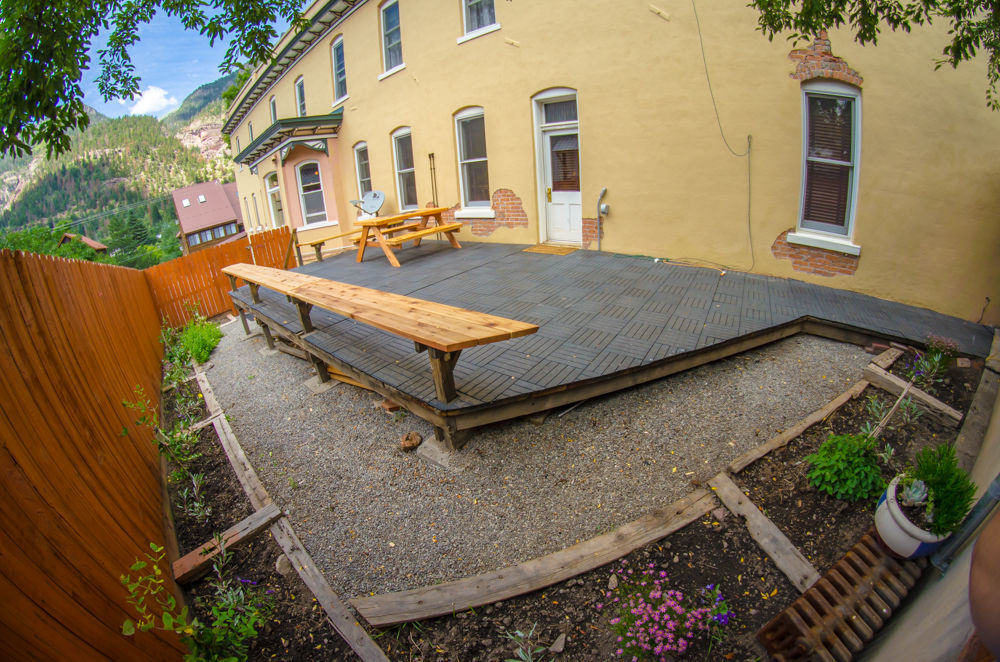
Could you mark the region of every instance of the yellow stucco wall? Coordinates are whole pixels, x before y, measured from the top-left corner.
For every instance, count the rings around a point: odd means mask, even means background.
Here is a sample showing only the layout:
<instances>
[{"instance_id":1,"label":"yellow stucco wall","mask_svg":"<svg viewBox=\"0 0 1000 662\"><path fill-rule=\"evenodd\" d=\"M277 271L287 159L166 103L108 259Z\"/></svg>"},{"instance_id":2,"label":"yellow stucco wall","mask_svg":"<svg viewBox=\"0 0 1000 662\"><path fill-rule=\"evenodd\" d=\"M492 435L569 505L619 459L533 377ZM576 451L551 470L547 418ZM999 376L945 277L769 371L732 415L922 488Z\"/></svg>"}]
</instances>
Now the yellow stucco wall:
<instances>
[{"instance_id":1,"label":"yellow stucco wall","mask_svg":"<svg viewBox=\"0 0 1000 662\"><path fill-rule=\"evenodd\" d=\"M428 154L434 153L439 204L450 207L460 202L454 113L470 105L484 108L490 189L509 189L520 198L529 223L465 240L535 243L540 239L532 95L554 86L578 91L583 217L593 219L599 190L608 188L603 250L665 258L694 260L854 290L977 320L988 296L994 299L982 320L1000 324L1000 116L984 106L985 68L981 60L934 72L934 63L947 36L943 27L882 36L878 47L859 47L846 32L831 32L832 51L863 76L860 178L853 241L862 247L855 274L826 277L793 270L791 261L774 258L770 248L781 233L795 227L799 211L802 162L802 94L784 38L769 42L756 29L756 13L738 3L698 2L700 29L722 130L734 150L742 153L752 135L748 229L748 158L733 156L721 138L704 66L696 17L688 0L495 2L499 30L459 44L463 31L460 0L399 0L405 68L382 79L379 3L369 0L327 34L267 93L232 133L249 145L248 119L258 135L270 124L268 100L274 94L280 118L296 116L293 81L303 75L309 116L334 110L330 45L343 36L349 93L338 138L329 140L331 187L326 196L330 213L345 231L357 214L347 201L358 197L352 147L367 141L373 186L388 193L382 215L398 210L390 135L397 127L411 126L419 203L432 200ZM254 177L246 167L236 173L241 199L255 192L259 204L266 201L262 180L277 167L266 161ZM296 226L297 195L293 171L286 171L282 187L287 218Z\"/></svg>"}]
</instances>

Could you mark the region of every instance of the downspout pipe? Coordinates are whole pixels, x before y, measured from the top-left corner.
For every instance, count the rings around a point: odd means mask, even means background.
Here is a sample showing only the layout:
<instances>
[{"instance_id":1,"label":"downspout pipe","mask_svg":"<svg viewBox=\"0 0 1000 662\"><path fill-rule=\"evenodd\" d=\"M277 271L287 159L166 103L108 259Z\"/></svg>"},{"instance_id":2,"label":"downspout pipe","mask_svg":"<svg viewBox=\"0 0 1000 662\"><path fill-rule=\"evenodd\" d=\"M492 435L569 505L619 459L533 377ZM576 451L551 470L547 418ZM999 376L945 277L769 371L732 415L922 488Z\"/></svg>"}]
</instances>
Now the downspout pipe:
<instances>
[{"instance_id":1,"label":"downspout pipe","mask_svg":"<svg viewBox=\"0 0 1000 662\"><path fill-rule=\"evenodd\" d=\"M597 202L597 241L598 245L597 249L599 253L601 250L602 222L602 218L609 210L608 205L602 205L602 201L607 193L607 187L603 187L599 194Z\"/></svg>"}]
</instances>

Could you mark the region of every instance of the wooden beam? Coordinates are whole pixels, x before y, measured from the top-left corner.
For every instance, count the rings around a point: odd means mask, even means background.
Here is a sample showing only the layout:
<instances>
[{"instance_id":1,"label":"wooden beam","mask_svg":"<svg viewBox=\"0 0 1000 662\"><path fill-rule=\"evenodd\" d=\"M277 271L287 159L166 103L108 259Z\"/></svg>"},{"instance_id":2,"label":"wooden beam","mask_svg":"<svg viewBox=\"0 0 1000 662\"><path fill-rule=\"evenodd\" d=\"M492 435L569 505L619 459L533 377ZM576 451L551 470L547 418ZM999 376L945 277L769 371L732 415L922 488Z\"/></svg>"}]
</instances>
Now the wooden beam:
<instances>
[{"instance_id":1,"label":"wooden beam","mask_svg":"<svg viewBox=\"0 0 1000 662\"><path fill-rule=\"evenodd\" d=\"M735 474L740 472L749 465L772 451L785 445L800 435L807 429L813 425L824 420L849 400L857 398L868 385L867 381L861 380L819 409L813 412L797 423L776 435L763 444L747 452L731 462L728 467L728 471Z\"/></svg>"},{"instance_id":2,"label":"wooden beam","mask_svg":"<svg viewBox=\"0 0 1000 662\"><path fill-rule=\"evenodd\" d=\"M324 609L333 627L364 662L388 662L388 658L368 635L351 613L347 607L335 594L293 530L286 517L282 517L271 526L271 533L295 568L300 577Z\"/></svg>"},{"instance_id":3,"label":"wooden beam","mask_svg":"<svg viewBox=\"0 0 1000 662\"><path fill-rule=\"evenodd\" d=\"M282 515L281 510L272 502L222 533L221 538L227 549L233 549L251 540L263 531ZM175 581L179 583L189 583L200 578L209 572L211 563L221 550L216 539L212 539L174 562L172 566Z\"/></svg>"},{"instance_id":4,"label":"wooden beam","mask_svg":"<svg viewBox=\"0 0 1000 662\"><path fill-rule=\"evenodd\" d=\"M259 510L272 503L271 499L238 442L225 416L219 416L213 420L213 425L219 437L220 442L243 488L255 509Z\"/></svg>"},{"instance_id":5,"label":"wooden beam","mask_svg":"<svg viewBox=\"0 0 1000 662\"><path fill-rule=\"evenodd\" d=\"M330 376L327 364L319 357L309 352L309 358L315 369L320 382L323 383L330 381Z\"/></svg>"},{"instance_id":6,"label":"wooden beam","mask_svg":"<svg viewBox=\"0 0 1000 662\"><path fill-rule=\"evenodd\" d=\"M292 299L297 309L300 322L303 328L303 333L309 333L315 329L311 321L310 313L312 308L312 304L309 304L296 299Z\"/></svg>"},{"instance_id":7,"label":"wooden beam","mask_svg":"<svg viewBox=\"0 0 1000 662\"><path fill-rule=\"evenodd\" d=\"M258 322L261 328L266 341L266 343L269 349L274 350L275 348L275 342L268 325L264 324Z\"/></svg>"},{"instance_id":8,"label":"wooden beam","mask_svg":"<svg viewBox=\"0 0 1000 662\"><path fill-rule=\"evenodd\" d=\"M962 419L962 413L940 401L918 388L912 387L909 394L913 401L917 403L938 420L951 427L957 427ZM874 385L896 396L902 394L907 385L906 381L875 365L870 365L865 368L864 377Z\"/></svg>"},{"instance_id":9,"label":"wooden beam","mask_svg":"<svg viewBox=\"0 0 1000 662\"><path fill-rule=\"evenodd\" d=\"M903 353L903 351L897 348L889 348L881 353L869 362L883 369L888 370Z\"/></svg>"},{"instance_id":10,"label":"wooden beam","mask_svg":"<svg viewBox=\"0 0 1000 662\"><path fill-rule=\"evenodd\" d=\"M635 550L664 537L708 513L718 503L707 490L697 490L666 507L656 509L638 520L624 525L613 531L562 550L518 565L455 581L401 592L353 598L350 602L372 626L381 627L454 613L527 593L565 580L613 561Z\"/></svg>"},{"instance_id":11,"label":"wooden beam","mask_svg":"<svg viewBox=\"0 0 1000 662\"><path fill-rule=\"evenodd\" d=\"M778 528L750 500L723 471L708 482L719 498L731 512L744 518L747 528L751 535L777 566L801 593L819 579L819 573Z\"/></svg>"}]
</instances>

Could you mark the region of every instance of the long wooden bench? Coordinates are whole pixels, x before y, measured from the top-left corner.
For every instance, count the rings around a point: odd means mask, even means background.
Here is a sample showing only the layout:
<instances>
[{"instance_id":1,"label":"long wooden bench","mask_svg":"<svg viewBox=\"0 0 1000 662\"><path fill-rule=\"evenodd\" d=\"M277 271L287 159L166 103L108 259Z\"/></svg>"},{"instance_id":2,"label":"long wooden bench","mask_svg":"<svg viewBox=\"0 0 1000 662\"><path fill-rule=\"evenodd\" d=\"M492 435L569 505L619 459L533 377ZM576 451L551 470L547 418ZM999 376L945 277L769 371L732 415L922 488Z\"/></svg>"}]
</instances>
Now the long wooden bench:
<instances>
[{"instance_id":1,"label":"long wooden bench","mask_svg":"<svg viewBox=\"0 0 1000 662\"><path fill-rule=\"evenodd\" d=\"M253 302L260 303L259 287L263 286L287 297L297 308L303 330L306 334L314 330L309 311L315 306L413 341L417 352L427 351L437 396L444 403L457 397L454 379L454 367L463 349L532 334L539 330L536 325L438 303L293 272L240 263L225 267L222 271L227 275L234 290L239 279L248 284ZM321 379L328 378L325 364L319 367L319 357L312 356Z\"/></svg>"},{"instance_id":2,"label":"long wooden bench","mask_svg":"<svg viewBox=\"0 0 1000 662\"><path fill-rule=\"evenodd\" d=\"M403 235L387 237L385 242L392 246L398 246L408 241L414 241L418 246L420 239L426 236L443 232L447 233L460 231L463 225L460 221L456 223L446 224L417 230ZM382 233L385 234L385 229Z\"/></svg>"}]
</instances>

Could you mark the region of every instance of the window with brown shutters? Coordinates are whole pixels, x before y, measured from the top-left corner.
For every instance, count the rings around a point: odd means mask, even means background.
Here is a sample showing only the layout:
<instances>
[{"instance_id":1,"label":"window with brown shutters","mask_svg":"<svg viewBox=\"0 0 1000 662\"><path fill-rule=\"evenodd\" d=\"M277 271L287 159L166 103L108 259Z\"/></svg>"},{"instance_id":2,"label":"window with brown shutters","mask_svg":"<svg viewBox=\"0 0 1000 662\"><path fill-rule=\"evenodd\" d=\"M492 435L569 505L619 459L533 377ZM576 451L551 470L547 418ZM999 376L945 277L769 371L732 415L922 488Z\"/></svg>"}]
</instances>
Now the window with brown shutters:
<instances>
[{"instance_id":1,"label":"window with brown shutters","mask_svg":"<svg viewBox=\"0 0 1000 662\"><path fill-rule=\"evenodd\" d=\"M806 93L806 146L801 228L846 235L850 234L856 151L855 121L856 101L854 97Z\"/></svg>"}]
</instances>

